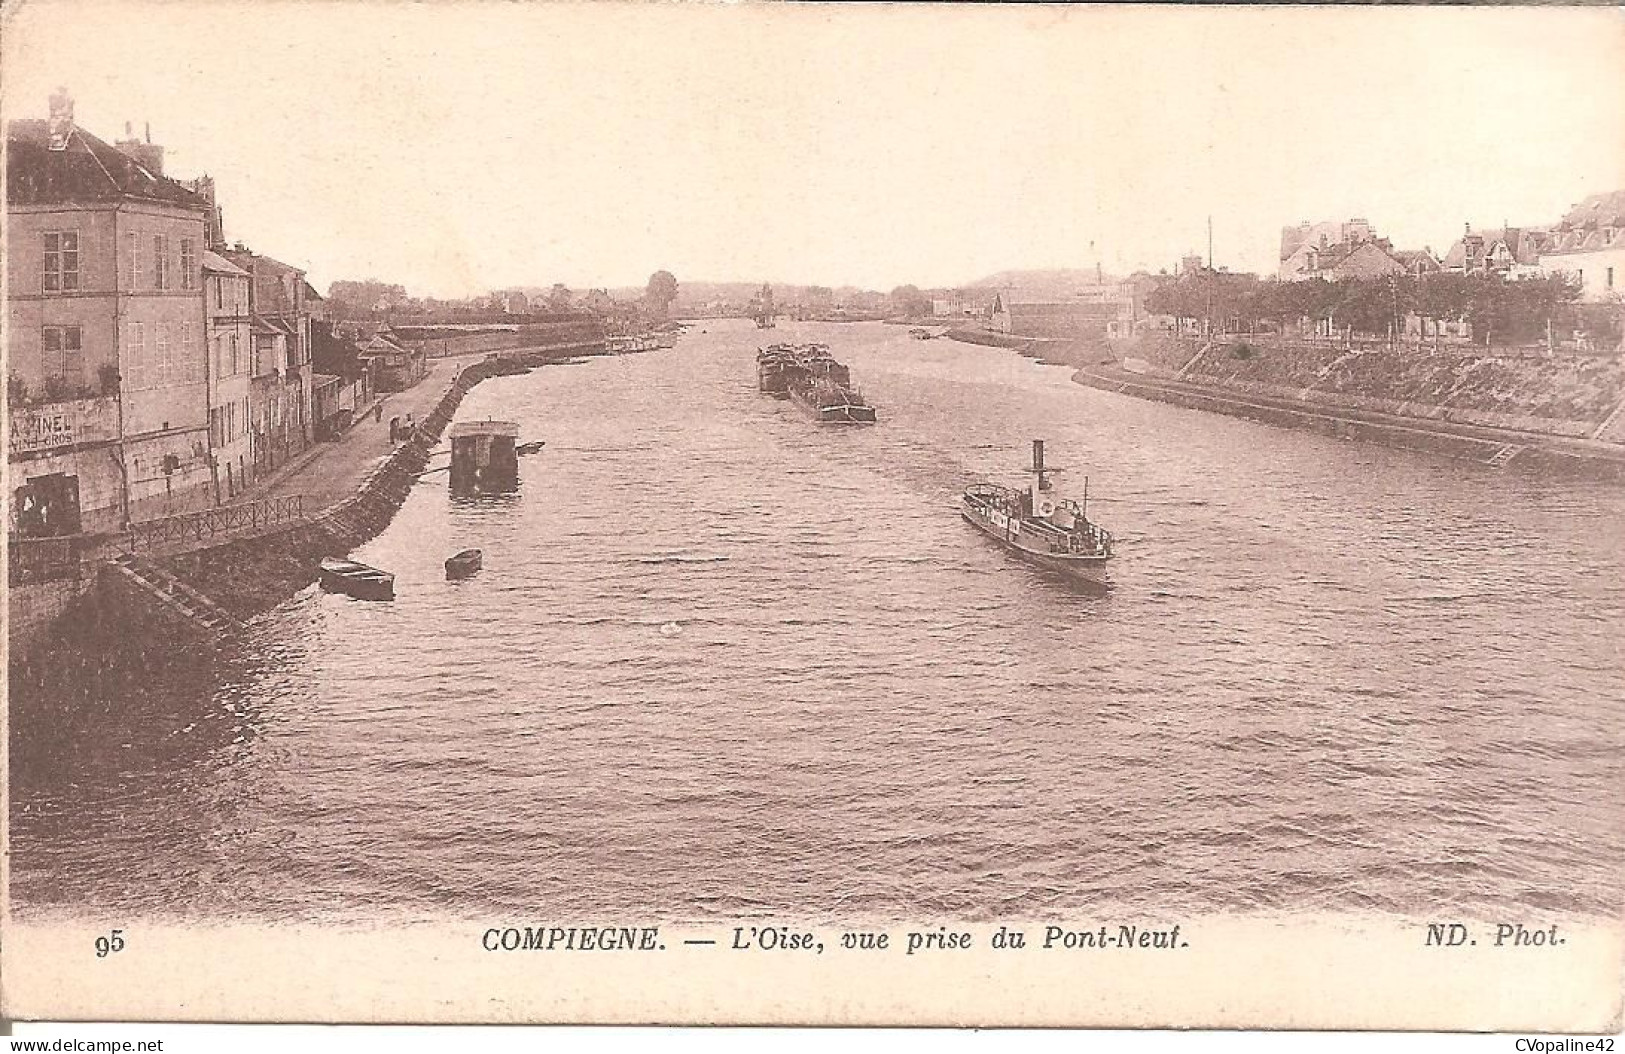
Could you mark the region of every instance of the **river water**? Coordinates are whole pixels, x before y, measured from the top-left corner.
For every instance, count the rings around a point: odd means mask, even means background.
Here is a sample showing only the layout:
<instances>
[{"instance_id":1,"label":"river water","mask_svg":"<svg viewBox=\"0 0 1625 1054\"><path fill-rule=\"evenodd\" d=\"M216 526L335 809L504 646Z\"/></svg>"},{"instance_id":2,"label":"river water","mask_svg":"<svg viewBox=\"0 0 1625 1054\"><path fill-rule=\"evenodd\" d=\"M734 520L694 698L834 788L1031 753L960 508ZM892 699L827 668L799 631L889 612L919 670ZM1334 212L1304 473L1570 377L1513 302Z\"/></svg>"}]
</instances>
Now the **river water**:
<instances>
[{"instance_id":1,"label":"river water","mask_svg":"<svg viewBox=\"0 0 1625 1054\"><path fill-rule=\"evenodd\" d=\"M1620 621L1625 611L1625 490L1529 476L1274 428L1101 392L1005 350L910 340L898 326L789 324L769 336L827 340L881 412L876 428L824 429L755 390L753 355L764 334L740 322L709 322L667 351L554 367L477 386L457 416L513 418L546 449L523 463L519 496L453 502L440 475L421 481L389 529L354 555L397 573L397 601L372 605L308 588L251 625L248 648L217 671L21 704L11 743L13 909L247 919L496 917L539 920L701 920L763 916L978 920L1111 911L1356 911L1613 917L1621 901L1625 765ZM1091 595L1011 558L957 516L957 492L978 477L1017 483L1032 438L1045 437L1064 494L1089 484L1090 511L1119 537L1111 591ZM470 581L446 583L441 560L468 545L485 550L485 569Z\"/></svg>"}]
</instances>

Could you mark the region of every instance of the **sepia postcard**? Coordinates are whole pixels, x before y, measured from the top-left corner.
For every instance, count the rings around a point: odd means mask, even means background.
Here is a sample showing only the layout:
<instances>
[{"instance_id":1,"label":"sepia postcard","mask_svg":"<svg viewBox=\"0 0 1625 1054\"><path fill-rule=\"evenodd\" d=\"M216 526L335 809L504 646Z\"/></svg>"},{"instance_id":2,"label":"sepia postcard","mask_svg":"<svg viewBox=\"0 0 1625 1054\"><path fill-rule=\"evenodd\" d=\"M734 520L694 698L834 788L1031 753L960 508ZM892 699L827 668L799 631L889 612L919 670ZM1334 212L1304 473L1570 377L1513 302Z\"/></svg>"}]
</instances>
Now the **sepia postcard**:
<instances>
[{"instance_id":1,"label":"sepia postcard","mask_svg":"<svg viewBox=\"0 0 1625 1054\"><path fill-rule=\"evenodd\" d=\"M1625 953L1625 20L1617 9L718 3L25 1L3 13L6 705L0 1019L74 1021L1004 1026L1604 1033L1620 1029Z\"/></svg>"}]
</instances>

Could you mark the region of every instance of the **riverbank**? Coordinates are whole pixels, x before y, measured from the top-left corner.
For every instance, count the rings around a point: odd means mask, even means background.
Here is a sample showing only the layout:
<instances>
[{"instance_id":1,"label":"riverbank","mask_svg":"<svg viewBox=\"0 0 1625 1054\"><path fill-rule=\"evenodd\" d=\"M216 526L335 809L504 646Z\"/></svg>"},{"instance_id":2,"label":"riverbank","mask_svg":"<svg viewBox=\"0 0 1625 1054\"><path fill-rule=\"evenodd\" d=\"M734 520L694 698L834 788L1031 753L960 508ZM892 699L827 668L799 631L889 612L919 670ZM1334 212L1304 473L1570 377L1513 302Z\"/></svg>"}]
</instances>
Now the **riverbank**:
<instances>
[{"instance_id":1,"label":"riverbank","mask_svg":"<svg viewBox=\"0 0 1625 1054\"><path fill-rule=\"evenodd\" d=\"M1074 339L1013 335L977 328L955 327L947 330L943 336L962 343L1008 349L1046 365L1083 365L1087 358L1086 343Z\"/></svg>"},{"instance_id":2,"label":"riverbank","mask_svg":"<svg viewBox=\"0 0 1625 1054\"><path fill-rule=\"evenodd\" d=\"M1625 483L1625 447L1597 440L1561 437L1545 433L1450 423L1349 408L1341 408L1280 396L1244 395L1179 380L1099 365L1081 367L1072 379L1077 383L1113 392L1332 436L1439 454L1499 468L1508 467Z\"/></svg>"},{"instance_id":3,"label":"riverbank","mask_svg":"<svg viewBox=\"0 0 1625 1054\"><path fill-rule=\"evenodd\" d=\"M344 554L384 530L406 497L466 393L483 380L603 352L601 341L509 350L494 354L435 360L424 380L409 390L385 397L379 421L366 416L338 441L316 445L282 468L253 498L264 503L300 498L304 515L277 523L210 536L178 538L128 554L112 541L83 553L77 575L9 590L10 642L14 673L37 649L94 638L115 630L130 638L122 643L141 647L137 627L184 646L211 641L231 631L231 623L268 609L314 580L319 559ZM390 441L389 420L411 418L416 426L407 441ZM120 613L122 628L108 624L110 611ZM154 618L139 618L143 602Z\"/></svg>"}]
</instances>

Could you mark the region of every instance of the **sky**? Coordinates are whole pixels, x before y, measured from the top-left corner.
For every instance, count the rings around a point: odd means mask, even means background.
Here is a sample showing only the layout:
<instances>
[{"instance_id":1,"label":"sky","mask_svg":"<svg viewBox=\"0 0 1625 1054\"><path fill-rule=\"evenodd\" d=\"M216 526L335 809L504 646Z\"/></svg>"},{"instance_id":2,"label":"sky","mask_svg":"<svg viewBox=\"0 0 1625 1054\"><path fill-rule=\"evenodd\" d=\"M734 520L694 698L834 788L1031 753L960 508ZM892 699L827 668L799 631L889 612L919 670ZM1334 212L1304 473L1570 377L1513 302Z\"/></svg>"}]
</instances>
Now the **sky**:
<instances>
[{"instance_id":1,"label":"sky","mask_svg":"<svg viewBox=\"0 0 1625 1054\"><path fill-rule=\"evenodd\" d=\"M1172 269L1184 252L1205 251L1211 215L1216 264L1273 273L1283 224L1363 217L1402 248L1446 250L1464 226L1549 224L1584 196L1625 185L1625 15L1615 9L1047 7L621 3L345 2L103 3L27 0L7 7L0 106L7 118L44 117L51 90L67 87L80 125L111 142L129 122L166 147L167 174L214 176L229 239L309 270L313 285L368 277L404 284L413 295L462 296L515 285L640 286L656 268L693 280L948 287L1014 268Z\"/></svg>"}]
</instances>

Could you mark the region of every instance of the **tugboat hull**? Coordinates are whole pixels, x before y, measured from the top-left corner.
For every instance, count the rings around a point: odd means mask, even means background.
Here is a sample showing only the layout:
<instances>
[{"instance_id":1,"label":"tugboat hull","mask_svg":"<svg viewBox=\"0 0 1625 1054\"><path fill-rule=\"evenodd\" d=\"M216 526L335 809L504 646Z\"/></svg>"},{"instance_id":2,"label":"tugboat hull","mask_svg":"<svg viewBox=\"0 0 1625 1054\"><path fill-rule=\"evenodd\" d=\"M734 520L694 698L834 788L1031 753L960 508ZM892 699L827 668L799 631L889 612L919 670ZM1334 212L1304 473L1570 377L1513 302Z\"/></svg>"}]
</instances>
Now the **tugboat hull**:
<instances>
[{"instance_id":1,"label":"tugboat hull","mask_svg":"<svg viewBox=\"0 0 1625 1054\"><path fill-rule=\"evenodd\" d=\"M963 518L1011 552L1029 562L1063 574L1079 581L1097 585L1109 585L1108 569L1109 556L1086 554L1057 553L1042 545L1035 539L1026 538L1019 530L1012 531L1009 526L996 523L979 510L968 505L961 510Z\"/></svg>"}]
</instances>

